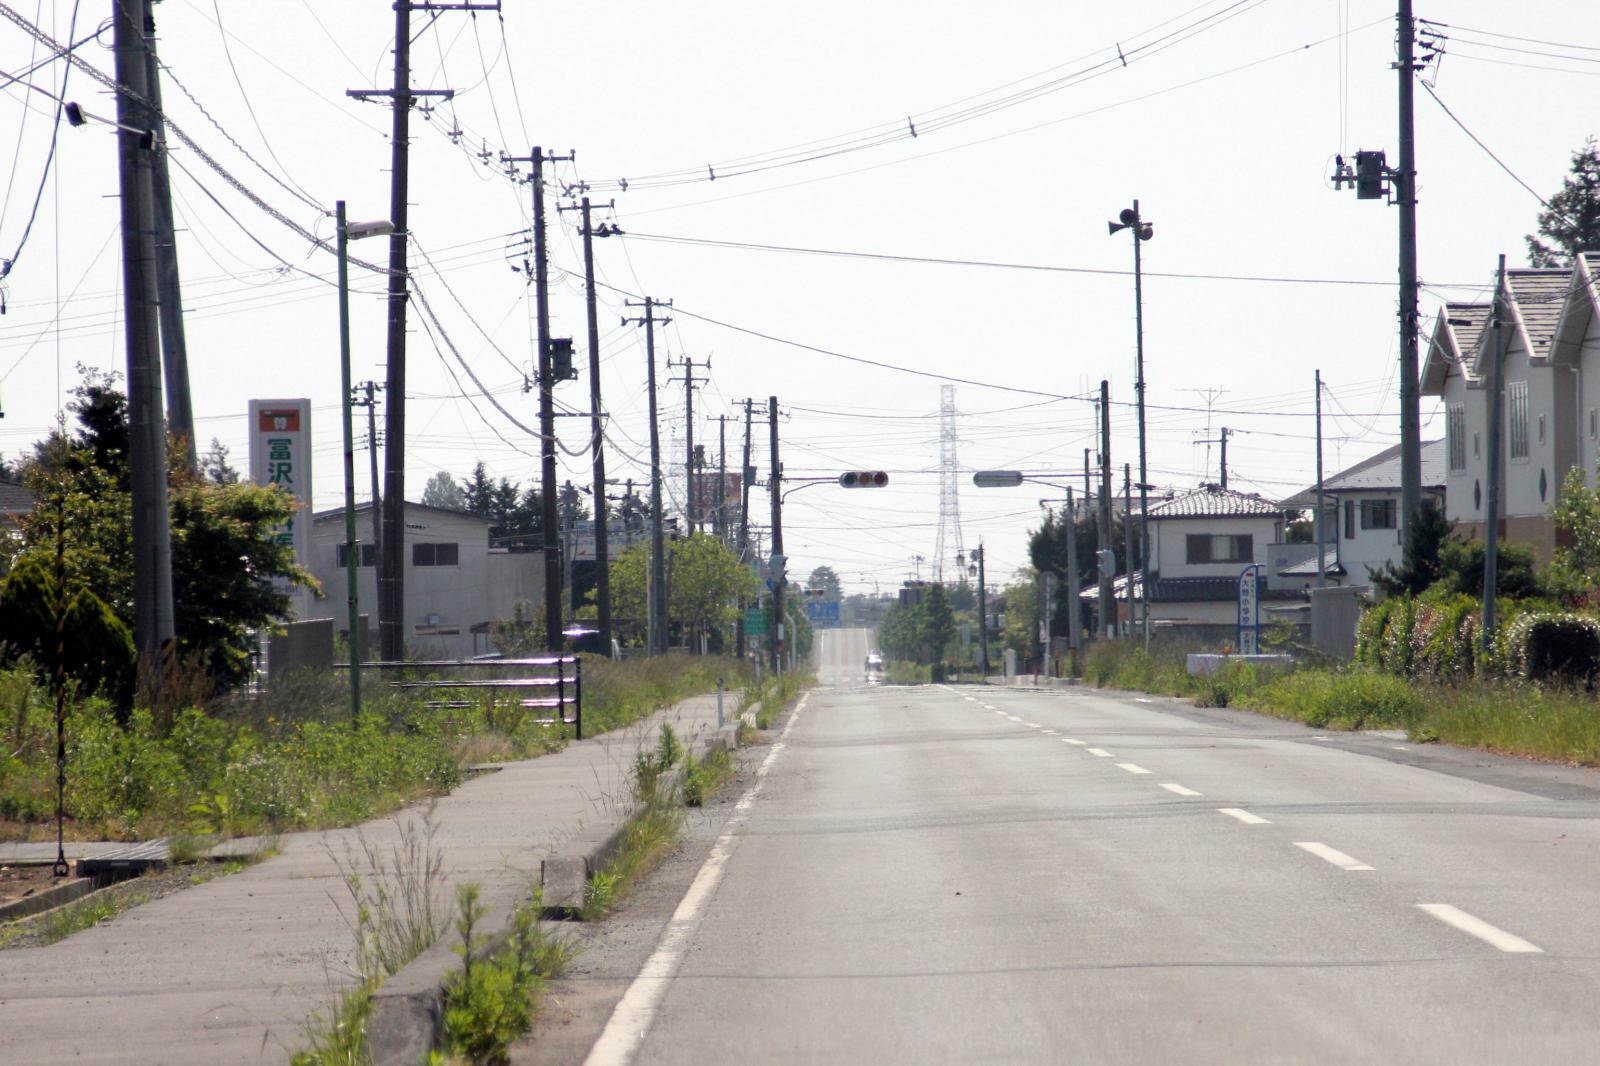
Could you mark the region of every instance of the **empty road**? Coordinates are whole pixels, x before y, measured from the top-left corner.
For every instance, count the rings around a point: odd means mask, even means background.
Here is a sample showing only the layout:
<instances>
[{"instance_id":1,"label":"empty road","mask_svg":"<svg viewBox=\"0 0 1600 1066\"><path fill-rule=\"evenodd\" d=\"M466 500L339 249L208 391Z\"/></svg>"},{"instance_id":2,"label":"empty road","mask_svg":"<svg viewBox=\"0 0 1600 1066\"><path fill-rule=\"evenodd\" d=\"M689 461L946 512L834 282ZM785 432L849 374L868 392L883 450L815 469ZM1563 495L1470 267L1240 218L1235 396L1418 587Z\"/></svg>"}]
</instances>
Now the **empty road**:
<instances>
[{"instance_id":1,"label":"empty road","mask_svg":"<svg viewBox=\"0 0 1600 1066\"><path fill-rule=\"evenodd\" d=\"M591 1063L1201 1063L1591 1063L1600 1055L1600 774L1408 744L1399 736L1321 734L1292 723L1095 691L863 684L864 632L821 633L818 659L824 679L767 754L755 797L739 805L587 1059Z\"/></svg>"}]
</instances>

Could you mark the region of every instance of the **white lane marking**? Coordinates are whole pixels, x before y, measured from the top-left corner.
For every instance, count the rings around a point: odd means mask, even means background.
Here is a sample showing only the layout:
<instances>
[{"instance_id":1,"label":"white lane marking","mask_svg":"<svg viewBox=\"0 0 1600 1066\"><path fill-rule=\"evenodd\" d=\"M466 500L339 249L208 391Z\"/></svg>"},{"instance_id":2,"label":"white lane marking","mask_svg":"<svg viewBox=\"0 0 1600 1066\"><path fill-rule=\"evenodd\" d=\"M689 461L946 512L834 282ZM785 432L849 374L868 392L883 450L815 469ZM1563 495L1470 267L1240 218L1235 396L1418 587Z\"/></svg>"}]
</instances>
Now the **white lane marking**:
<instances>
[{"instance_id":1,"label":"white lane marking","mask_svg":"<svg viewBox=\"0 0 1600 1066\"><path fill-rule=\"evenodd\" d=\"M1055 736L1059 736L1058 731L1051 729L1047 728L1043 730L1044 735Z\"/></svg>"},{"instance_id":2,"label":"white lane marking","mask_svg":"<svg viewBox=\"0 0 1600 1066\"><path fill-rule=\"evenodd\" d=\"M993 711L997 711L999 709L991 705L986 704L982 704L982 706L989 710Z\"/></svg>"},{"instance_id":3,"label":"white lane marking","mask_svg":"<svg viewBox=\"0 0 1600 1066\"><path fill-rule=\"evenodd\" d=\"M1371 871L1375 868L1346 854L1319 842L1294 842L1296 846L1346 871Z\"/></svg>"},{"instance_id":4,"label":"white lane marking","mask_svg":"<svg viewBox=\"0 0 1600 1066\"><path fill-rule=\"evenodd\" d=\"M585 1066L625 1066L630 1063L652 1025L671 982L680 967L691 937L703 916L705 907L719 886L737 839L734 832L744 821L810 696L803 694L782 733L756 771L756 780L735 806L735 811L673 914L656 947L611 1014L602 1033L585 1060Z\"/></svg>"},{"instance_id":5,"label":"white lane marking","mask_svg":"<svg viewBox=\"0 0 1600 1066\"><path fill-rule=\"evenodd\" d=\"M1099 748L1091 747L1087 749L1089 753L1095 756L1108 758L1113 757L1111 752Z\"/></svg>"},{"instance_id":6,"label":"white lane marking","mask_svg":"<svg viewBox=\"0 0 1600 1066\"><path fill-rule=\"evenodd\" d=\"M1153 700L1146 698L1140 697L1136 697L1134 701L1137 702L1149 704L1154 702Z\"/></svg>"},{"instance_id":7,"label":"white lane marking","mask_svg":"<svg viewBox=\"0 0 1600 1066\"><path fill-rule=\"evenodd\" d=\"M1390 745L1394 750L1405 751L1410 750L1408 746L1402 745Z\"/></svg>"},{"instance_id":8,"label":"white lane marking","mask_svg":"<svg viewBox=\"0 0 1600 1066\"><path fill-rule=\"evenodd\" d=\"M1014 722L1020 723L1023 720L1018 716L1008 714L1004 714L1003 716Z\"/></svg>"},{"instance_id":9,"label":"white lane marking","mask_svg":"<svg viewBox=\"0 0 1600 1066\"><path fill-rule=\"evenodd\" d=\"M1132 774L1138 775L1151 774L1149 770L1130 762L1115 764L1120 768Z\"/></svg>"},{"instance_id":10,"label":"white lane marking","mask_svg":"<svg viewBox=\"0 0 1600 1066\"><path fill-rule=\"evenodd\" d=\"M1448 904L1434 903L1418 903L1420 909L1441 921L1461 931L1485 941L1503 952L1514 953L1543 953L1543 949L1523 939L1489 924L1476 917Z\"/></svg>"},{"instance_id":11,"label":"white lane marking","mask_svg":"<svg viewBox=\"0 0 1600 1066\"><path fill-rule=\"evenodd\" d=\"M1160 787L1180 796L1191 797L1202 796L1200 792L1188 788L1180 784L1174 783L1162 783Z\"/></svg>"},{"instance_id":12,"label":"white lane marking","mask_svg":"<svg viewBox=\"0 0 1600 1066\"><path fill-rule=\"evenodd\" d=\"M1316 741L1328 742L1331 738L1324 736L1317 736L1310 738Z\"/></svg>"},{"instance_id":13,"label":"white lane marking","mask_svg":"<svg viewBox=\"0 0 1600 1066\"><path fill-rule=\"evenodd\" d=\"M1219 808L1218 812L1238 820L1246 824L1273 824L1268 820L1246 810L1238 808Z\"/></svg>"},{"instance_id":14,"label":"white lane marking","mask_svg":"<svg viewBox=\"0 0 1600 1066\"><path fill-rule=\"evenodd\" d=\"M1043 728L1037 723L1029 722L1022 723L1030 728L1038 729Z\"/></svg>"},{"instance_id":15,"label":"white lane marking","mask_svg":"<svg viewBox=\"0 0 1600 1066\"><path fill-rule=\"evenodd\" d=\"M1063 738L1063 743L1076 746L1086 746L1086 742L1077 739L1069 738Z\"/></svg>"}]
</instances>

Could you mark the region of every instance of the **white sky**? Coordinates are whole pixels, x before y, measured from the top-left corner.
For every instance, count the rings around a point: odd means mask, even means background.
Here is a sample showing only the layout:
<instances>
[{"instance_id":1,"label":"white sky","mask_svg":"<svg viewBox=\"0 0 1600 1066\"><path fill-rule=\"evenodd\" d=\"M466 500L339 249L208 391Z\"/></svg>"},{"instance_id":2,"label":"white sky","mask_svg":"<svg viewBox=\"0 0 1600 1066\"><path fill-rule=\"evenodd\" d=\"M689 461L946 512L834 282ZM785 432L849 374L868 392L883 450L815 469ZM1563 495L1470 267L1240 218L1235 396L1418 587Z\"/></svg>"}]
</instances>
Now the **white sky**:
<instances>
[{"instance_id":1,"label":"white sky","mask_svg":"<svg viewBox=\"0 0 1600 1066\"><path fill-rule=\"evenodd\" d=\"M477 151L577 150L555 178L588 180L630 237L596 242L603 282L676 302L682 313L658 337L658 354L712 359L711 378L696 401L696 437L715 443L714 415L774 393L793 414L782 426L789 477L887 468L892 486L876 493L820 487L793 495L784 514L791 573L828 563L856 590L896 586L936 539L939 380L854 363L692 318L689 311L788 341L929 372L1057 395L1090 394L1106 376L1116 403L1134 400L1132 277L887 262L664 243L643 234L1127 272L1132 251L1104 225L1137 196L1156 234L1143 248L1152 481L1179 487L1215 474L1216 450L1195 442L1228 424L1233 485L1283 497L1313 480L1312 378L1320 366L1331 391L1325 428L1330 473L1396 441L1395 210L1329 187L1334 153L1384 147L1396 159L1393 5L1365 0L1171 0L1138 4L819 1L796 9L749 3L505 3L505 15L415 17L414 87L457 89L455 101L413 121L411 228L445 275L413 262L451 338L500 402L531 424L535 403L520 387L532 353L532 295L506 257L529 221L528 191L477 160ZM345 99L345 89L389 84L392 8L380 0L165 0L156 6L168 114L240 181L306 228L329 234L332 223L277 182L329 206L343 196L354 219L382 217L388 201L387 108ZM316 406L316 506L335 506L340 492L335 290L278 264L251 236L297 267L331 279L332 260L246 201L188 150L173 151L197 435L222 439L242 468L248 399L308 395ZM79 365L122 368L114 140L106 127L64 128L31 237L4 287L9 311L0 321L0 451L15 456L48 429ZM1556 190L1600 105L1600 4L1419 2L1417 16L1452 23L1436 92L1482 141L1541 195ZM1539 207L1418 88L1421 268L1427 322L1444 298L1484 298L1499 251L1519 265ZM408 496L440 468L463 476L480 457L497 476L535 478L537 449L435 352L415 307L410 317ZM965 384L958 386L962 466L1080 474L1093 429L1091 405ZM647 434L642 335L619 325L622 295L606 290L600 316L613 476L644 478ZM0 157L12 161L0 212L0 257L16 249L45 161L54 103L14 81L0 89ZM977 491L963 475L964 542L987 541L992 582L1022 563L1046 488ZM553 325L585 359L580 242L550 197ZM384 379L382 278L356 271L354 377ZM867 149L740 176L738 159L854 133L891 135ZM0 83L48 55L11 23L0 22ZM63 41L75 5L67 0L6 0L9 7ZM1160 277L1167 272L1349 280L1377 285L1290 284ZM1114 463L1138 460L1132 407L1114 408ZM1036 88L1029 98L939 129L938 115ZM79 70L65 95L104 115L114 101ZM682 386L663 391L663 443L682 441ZM79 5L77 38L110 15L102 2ZM588 459L562 456L563 476L587 483ZM587 422L557 420L566 444L581 447ZM557 398L586 410L587 373ZM112 53L92 41L81 54L109 73ZM59 61L30 76L58 92ZM683 171L693 182L652 185L649 176ZM1431 404L1424 408L1426 437L1441 432ZM382 240L352 247L382 262ZM751 509L765 525L767 498L755 492Z\"/></svg>"}]
</instances>

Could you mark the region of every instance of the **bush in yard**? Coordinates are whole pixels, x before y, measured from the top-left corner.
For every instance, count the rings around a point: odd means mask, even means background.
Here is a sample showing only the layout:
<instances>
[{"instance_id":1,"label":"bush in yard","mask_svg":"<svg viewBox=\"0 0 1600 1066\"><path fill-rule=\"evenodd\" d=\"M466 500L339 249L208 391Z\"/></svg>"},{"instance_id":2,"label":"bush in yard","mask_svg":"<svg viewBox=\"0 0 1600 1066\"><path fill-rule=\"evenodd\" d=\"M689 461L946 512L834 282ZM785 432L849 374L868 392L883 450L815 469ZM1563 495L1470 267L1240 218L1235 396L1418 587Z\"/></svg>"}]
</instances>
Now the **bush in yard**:
<instances>
[{"instance_id":1,"label":"bush in yard","mask_svg":"<svg viewBox=\"0 0 1600 1066\"><path fill-rule=\"evenodd\" d=\"M1388 672L1408 677L1412 671L1413 648L1412 641L1417 615L1417 602L1409 598L1398 598L1395 602L1385 627L1381 644L1381 664Z\"/></svg>"},{"instance_id":2,"label":"bush in yard","mask_svg":"<svg viewBox=\"0 0 1600 1066\"><path fill-rule=\"evenodd\" d=\"M1476 651L1474 641L1478 632L1476 621L1479 605L1472 597L1452 596L1437 602L1425 602L1419 605L1412 641L1414 672L1434 680L1452 680L1470 675L1473 671Z\"/></svg>"},{"instance_id":3,"label":"bush in yard","mask_svg":"<svg viewBox=\"0 0 1600 1066\"><path fill-rule=\"evenodd\" d=\"M1530 614L1518 619L1508 634L1517 673L1523 679L1536 682L1556 682L1573 685L1592 686L1600 672L1600 623L1589 617L1571 614Z\"/></svg>"}]
</instances>

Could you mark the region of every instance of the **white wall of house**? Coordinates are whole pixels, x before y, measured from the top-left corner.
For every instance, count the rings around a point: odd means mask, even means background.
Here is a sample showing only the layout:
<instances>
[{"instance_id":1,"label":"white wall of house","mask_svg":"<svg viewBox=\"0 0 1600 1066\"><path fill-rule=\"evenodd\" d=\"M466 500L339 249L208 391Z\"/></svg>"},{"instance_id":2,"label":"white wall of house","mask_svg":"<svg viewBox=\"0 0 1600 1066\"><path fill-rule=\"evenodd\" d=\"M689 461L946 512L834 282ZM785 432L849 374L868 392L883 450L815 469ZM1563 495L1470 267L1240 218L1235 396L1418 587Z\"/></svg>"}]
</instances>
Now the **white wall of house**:
<instances>
[{"instance_id":1,"label":"white wall of house","mask_svg":"<svg viewBox=\"0 0 1600 1066\"><path fill-rule=\"evenodd\" d=\"M1157 518L1152 516L1152 571L1163 578L1202 577L1236 577L1245 565L1252 562L1267 564L1271 562L1270 545L1281 539L1282 521L1265 516ZM1218 537L1250 537L1251 543L1247 558L1208 563L1191 562L1188 539L1190 535Z\"/></svg>"},{"instance_id":2,"label":"white wall of house","mask_svg":"<svg viewBox=\"0 0 1600 1066\"><path fill-rule=\"evenodd\" d=\"M543 592L543 555L538 552L511 554L488 546L489 521L469 515L407 505L406 516L404 633L407 645L437 657L458 658L489 651L482 636L474 640L471 627L511 615L517 601L529 601L540 610ZM323 585L324 598L313 604L310 617L332 617L339 631L347 628L345 571L339 564L339 549L346 537L343 513L321 515L314 521L312 536L313 573ZM358 568L358 607L375 633L377 616L376 568L367 564ZM371 545L371 509L357 514L357 541Z\"/></svg>"},{"instance_id":3,"label":"white wall of house","mask_svg":"<svg viewBox=\"0 0 1600 1066\"><path fill-rule=\"evenodd\" d=\"M1372 572L1389 563L1398 561L1403 551L1399 526L1400 494L1398 490L1373 490L1336 494L1339 507L1339 560L1346 569L1349 584L1367 584Z\"/></svg>"},{"instance_id":4,"label":"white wall of house","mask_svg":"<svg viewBox=\"0 0 1600 1066\"><path fill-rule=\"evenodd\" d=\"M1482 522L1484 517L1484 497L1487 487L1485 475L1486 465L1488 403L1486 390L1476 383L1469 381L1459 368L1452 366L1448 372L1441 395L1446 411L1446 464L1445 505L1447 517L1458 523ZM1453 417L1461 419L1459 463L1451 461L1449 424Z\"/></svg>"},{"instance_id":5,"label":"white wall of house","mask_svg":"<svg viewBox=\"0 0 1600 1066\"><path fill-rule=\"evenodd\" d=\"M1586 472L1591 485L1600 484L1600 310L1594 307L1592 296L1581 290L1574 294L1574 301L1590 300L1586 315L1587 323L1575 360L1575 391L1578 397L1576 413L1577 462Z\"/></svg>"}]
</instances>

